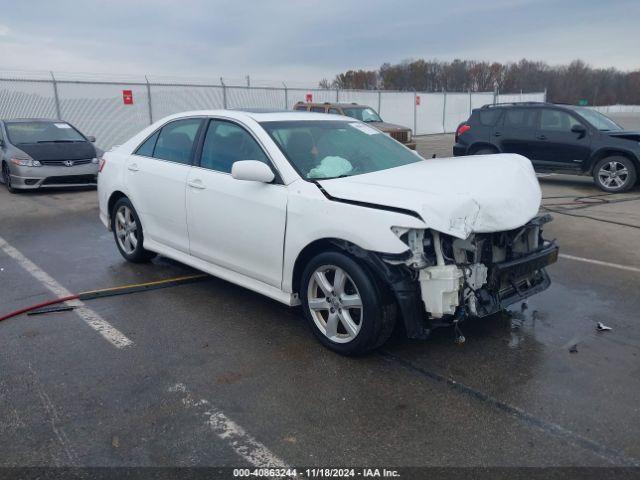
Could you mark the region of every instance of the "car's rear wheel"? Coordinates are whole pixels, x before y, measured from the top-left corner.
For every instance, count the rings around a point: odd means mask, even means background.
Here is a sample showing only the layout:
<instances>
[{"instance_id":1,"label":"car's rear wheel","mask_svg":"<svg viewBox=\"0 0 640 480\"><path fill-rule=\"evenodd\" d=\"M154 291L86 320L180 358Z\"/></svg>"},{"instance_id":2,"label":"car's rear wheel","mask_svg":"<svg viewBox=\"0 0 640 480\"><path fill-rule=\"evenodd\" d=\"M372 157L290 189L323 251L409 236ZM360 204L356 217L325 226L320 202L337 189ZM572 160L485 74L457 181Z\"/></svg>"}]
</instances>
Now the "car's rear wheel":
<instances>
[{"instance_id":1,"label":"car's rear wheel","mask_svg":"<svg viewBox=\"0 0 640 480\"><path fill-rule=\"evenodd\" d=\"M497 152L497 150L487 147L483 147L485 148L480 148L472 153L474 154L472 155L483 155L496 154Z\"/></svg>"},{"instance_id":2,"label":"car's rear wheel","mask_svg":"<svg viewBox=\"0 0 640 480\"><path fill-rule=\"evenodd\" d=\"M155 253L148 251L143 248L144 239L142 225L135 209L128 198L124 197L118 200L113 207L111 215L112 229L118 250L125 259L131 262L138 263L148 261L156 255Z\"/></svg>"},{"instance_id":3,"label":"car's rear wheel","mask_svg":"<svg viewBox=\"0 0 640 480\"><path fill-rule=\"evenodd\" d=\"M634 163L626 157L622 156L612 156L600 160L594 167L593 174L596 185L601 189L607 192L614 193L619 193L624 192L632 188L636 184L637 172Z\"/></svg>"},{"instance_id":4,"label":"car's rear wheel","mask_svg":"<svg viewBox=\"0 0 640 480\"><path fill-rule=\"evenodd\" d=\"M12 185L11 181L11 177L9 167L6 162L2 162L2 178L6 188L10 193L17 193L17 191Z\"/></svg>"},{"instance_id":5,"label":"car's rear wheel","mask_svg":"<svg viewBox=\"0 0 640 480\"><path fill-rule=\"evenodd\" d=\"M318 255L311 260L304 271L300 294L306 319L313 332L323 345L341 354L348 355L362 354L380 346L391 336L397 315L395 303L389 293L372 274L350 257L338 252L326 252Z\"/></svg>"}]
</instances>

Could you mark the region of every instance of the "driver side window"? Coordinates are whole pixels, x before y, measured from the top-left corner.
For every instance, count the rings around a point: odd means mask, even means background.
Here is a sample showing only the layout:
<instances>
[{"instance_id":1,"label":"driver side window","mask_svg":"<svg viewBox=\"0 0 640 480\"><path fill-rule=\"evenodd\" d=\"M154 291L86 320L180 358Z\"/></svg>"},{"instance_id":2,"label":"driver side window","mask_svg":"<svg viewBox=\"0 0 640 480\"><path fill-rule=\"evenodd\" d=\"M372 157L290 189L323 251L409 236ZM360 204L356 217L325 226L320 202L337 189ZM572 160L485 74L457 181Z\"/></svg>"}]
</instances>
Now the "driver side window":
<instances>
[{"instance_id":1,"label":"driver side window","mask_svg":"<svg viewBox=\"0 0 640 480\"><path fill-rule=\"evenodd\" d=\"M563 111L548 109L543 109L540 116L540 129L544 131L566 132L566 133L570 132L574 125L581 125L580 122L571 115Z\"/></svg>"},{"instance_id":2,"label":"driver side window","mask_svg":"<svg viewBox=\"0 0 640 480\"><path fill-rule=\"evenodd\" d=\"M268 158L256 141L245 129L234 123L221 120L211 120L208 126L202 150L200 165L201 167L225 173L230 173L234 162L242 160L257 160L270 165Z\"/></svg>"}]
</instances>

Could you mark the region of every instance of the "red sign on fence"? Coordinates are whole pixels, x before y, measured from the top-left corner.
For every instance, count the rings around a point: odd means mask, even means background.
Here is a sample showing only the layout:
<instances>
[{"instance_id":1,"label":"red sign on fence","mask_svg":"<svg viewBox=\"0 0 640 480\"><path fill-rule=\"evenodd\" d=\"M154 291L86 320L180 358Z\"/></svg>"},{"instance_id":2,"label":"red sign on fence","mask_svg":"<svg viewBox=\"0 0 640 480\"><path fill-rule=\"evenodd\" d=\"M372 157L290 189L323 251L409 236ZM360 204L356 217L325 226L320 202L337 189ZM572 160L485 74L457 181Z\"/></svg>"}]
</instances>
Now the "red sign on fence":
<instances>
[{"instance_id":1,"label":"red sign on fence","mask_svg":"<svg viewBox=\"0 0 640 480\"><path fill-rule=\"evenodd\" d=\"M123 103L126 105L131 105L134 103L133 100L133 95L132 90L123 90L122 93L123 99Z\"/></svg>"},{"instance_id":2,"label":"red sign on fence","mask_svg":"<svg viewBox=\"0 0 640 480\"><path fill-rule=\"evenodd\" d=\"M313 97L312 93L307 93L306 96L306 102L311 102L313 101Z\"/></svg>"},{"instance_id":3,"label":"red sign on fence","mask_svg":"<svg viewBox=\"0 0 640 480\"><path fill-rule=\"evenodd\" d=\"M416 106L420 106L421 100L420 96L416 96L415 98L415 102Z\"/></svg>"}]
</instances>

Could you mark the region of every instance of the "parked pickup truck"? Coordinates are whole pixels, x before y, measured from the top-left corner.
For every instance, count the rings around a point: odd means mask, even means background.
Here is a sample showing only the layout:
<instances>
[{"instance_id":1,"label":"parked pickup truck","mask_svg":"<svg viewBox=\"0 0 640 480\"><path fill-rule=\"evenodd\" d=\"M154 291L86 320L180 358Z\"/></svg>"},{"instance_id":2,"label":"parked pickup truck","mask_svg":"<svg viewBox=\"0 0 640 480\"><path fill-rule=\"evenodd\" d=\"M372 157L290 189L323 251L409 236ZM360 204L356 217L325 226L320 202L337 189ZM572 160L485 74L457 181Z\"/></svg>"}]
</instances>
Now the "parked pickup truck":
<instances>
[{"instance_id":1,"label":"parked pickup truck","mask_svg":"<svg viewBox=\"0 0 640 480\"><path fill-rule=\"evenodd\" d=\"M322 113L336 114L351 117L368 124L383 132L412 150L416 150L416 144L412 140L412 130L406 127L390 123L384 122L377 112L373 108L355 103L309 103L299 102L294 106L294 110Z\"/></svg>"}]
</instances>

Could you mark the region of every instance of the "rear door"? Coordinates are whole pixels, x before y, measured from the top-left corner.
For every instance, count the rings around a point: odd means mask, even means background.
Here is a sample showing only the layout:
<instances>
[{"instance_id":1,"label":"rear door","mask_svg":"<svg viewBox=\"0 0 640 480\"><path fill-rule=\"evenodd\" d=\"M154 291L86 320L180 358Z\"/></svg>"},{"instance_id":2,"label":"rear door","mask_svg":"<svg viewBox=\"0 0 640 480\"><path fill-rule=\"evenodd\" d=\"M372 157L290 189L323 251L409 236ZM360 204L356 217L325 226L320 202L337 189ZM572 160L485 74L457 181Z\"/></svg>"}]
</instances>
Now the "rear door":
<instances>
[{"instance_id":1,"label":"rear door","mask_svg":"<svg viewBox=\"0 0 640 480\"><path fill-rule=\"evenodd\" d=\"M532 144L535 139L536 129L536 125L537 109L527 108L510 107L505 109L504 113L493 131L493 140L502 153L516 153L524 156L532 160Z\"/></svg>"},{"instance_id":2,"label":"rear door","mask_svg":"<svg viewBox=\"0 0 640 480\"><path fill-rule=\"evenodd\" d=\"M541 167L569 169L580 169L585 161L589 158L591 147L591 137L587 126L571 113L558 109L542 108L538 120L538 126L535 139L532 148L532 154L537 165ZM585 128L585 132L573 132L572 128L576 125L580 125Z\"/></svg>"},{"instance_id":3,"label":"rear door","mask_svg":"<svg viewBox=\"0 0 640 480\"><path fill-rule=\"evenodd\" d=\"M125 182L133 204L142 222L145 236L158 242L186 253L189 251L189 243L186 218L186 182L191 165L200 129L203 122L203 118L187 118L169 122L145 141L127 161Z\"/></svg>"}]
</instances>

